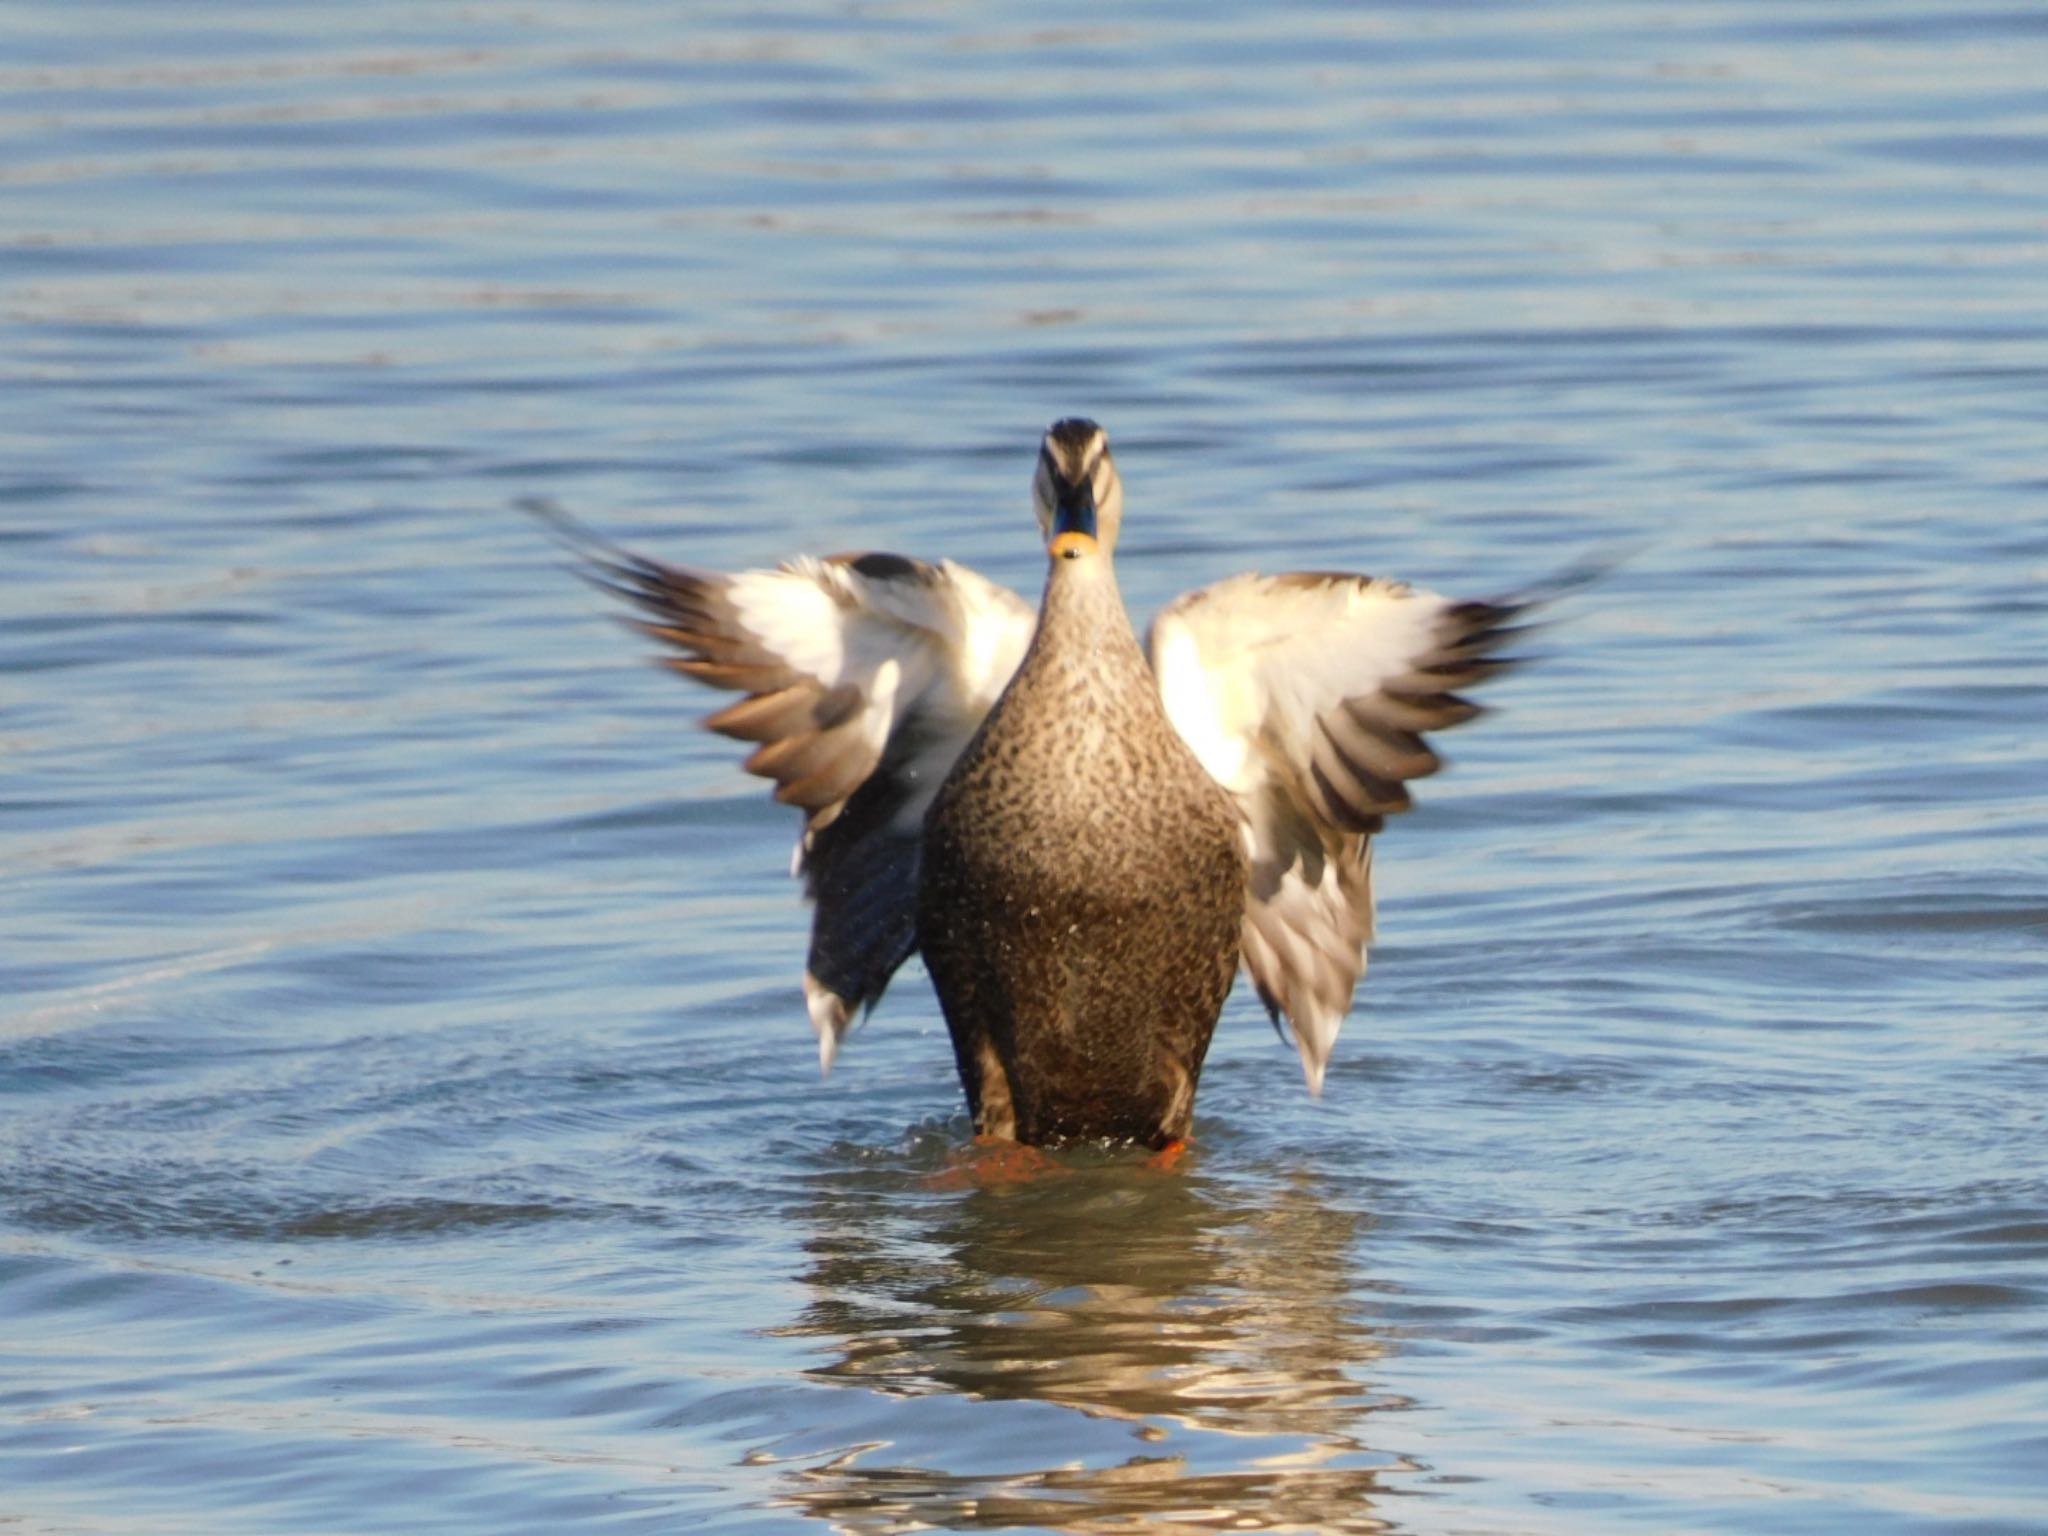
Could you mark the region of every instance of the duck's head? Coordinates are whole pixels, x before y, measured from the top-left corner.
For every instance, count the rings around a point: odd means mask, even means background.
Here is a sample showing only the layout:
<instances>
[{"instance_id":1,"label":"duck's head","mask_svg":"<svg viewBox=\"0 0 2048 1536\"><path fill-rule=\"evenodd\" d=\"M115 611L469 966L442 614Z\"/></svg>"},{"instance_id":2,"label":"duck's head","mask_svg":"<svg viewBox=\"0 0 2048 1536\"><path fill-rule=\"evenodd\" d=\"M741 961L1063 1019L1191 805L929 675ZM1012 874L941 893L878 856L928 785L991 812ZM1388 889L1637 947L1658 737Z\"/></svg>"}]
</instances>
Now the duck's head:
<instances>
[{"instance_id":1,"label":"duck's head","mask_svg":"<svg viewBox=\"0 0 2048 1536\"><path fill-rule=\"evenodd\" d=\"M1071 417L1054 423L1044 435L1033 485L1034 504L1048 550L1055 559L1080 560L1107 556L1115 544L1122 511L1122 491L1119 476L1109 453L1106 434L1094 421Z\"/></svg>"}]
</instances>

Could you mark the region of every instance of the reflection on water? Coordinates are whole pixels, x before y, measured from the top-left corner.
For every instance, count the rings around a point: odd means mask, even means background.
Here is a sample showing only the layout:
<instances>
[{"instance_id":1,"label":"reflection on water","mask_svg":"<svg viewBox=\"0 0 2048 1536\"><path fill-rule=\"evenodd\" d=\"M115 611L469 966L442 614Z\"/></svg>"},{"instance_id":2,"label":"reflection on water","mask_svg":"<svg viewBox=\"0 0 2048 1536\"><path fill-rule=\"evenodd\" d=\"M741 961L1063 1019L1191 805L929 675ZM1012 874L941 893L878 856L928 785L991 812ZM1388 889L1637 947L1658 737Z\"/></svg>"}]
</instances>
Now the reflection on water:
<instances>
[{"instance_id":1,"label":"reflection on water","mask_svg":"<svg viewBox=\"0 0 2048 1536\"><path fill-rule=\"evenodd\" d=\"M1034 1527L1079 1531L1125 1529L1141 1514L1148 1530L1309 1529L1361 1532L1389 1529L1373 1512L1382 1472L1406 1464L1365 1445L1368 1415L1391 1401L1370 1391L1364 1373L1383 1346L1352 1313L1366 1282L1351 1257L1367 1220L1320 1196L1314 1179L1300 1173L1266 1187L1157 1174L1128 1162L1070 1162L1049 1178L923 1201L840 1178L819 1192L807 1215L810 1301L785 1334L821 1340L829 1357L813 1378L881 1394L1040 1403L1130 1425L1131 1444L1098 1433L1078 1456L1056 1435L1019 1446L1014 1416L1001 1436L976 1435L965 1413L947 1465L902 1464L886 1442L856 1446L789 1474L788 1502L845 1529L863 1532Z\"/></svg>"}]
</instances>

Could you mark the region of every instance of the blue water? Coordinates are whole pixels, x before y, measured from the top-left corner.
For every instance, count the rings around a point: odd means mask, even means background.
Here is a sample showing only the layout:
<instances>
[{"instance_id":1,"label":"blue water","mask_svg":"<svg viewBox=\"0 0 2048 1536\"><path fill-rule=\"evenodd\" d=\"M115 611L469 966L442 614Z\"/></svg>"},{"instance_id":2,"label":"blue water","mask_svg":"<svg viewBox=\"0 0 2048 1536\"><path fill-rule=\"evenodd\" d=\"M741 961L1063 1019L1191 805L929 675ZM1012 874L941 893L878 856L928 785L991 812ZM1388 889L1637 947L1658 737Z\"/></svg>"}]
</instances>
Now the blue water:
<instances>
[{"instance_id":1,"label":"blue water","mask_svg":"<svg viewBox=\"0 0 2048 1536\"><path fill-rule=\"evenodd\" d=\"M172 6L76 2L7 12L0 107L0 1525L29 1532L835 1530L1960 1533L2048 1532L2048 19L2025 3L1037 6L948 4ZM1121 577L1137 612L1243 567L1363 569L1484 595L1596 553L1623 563L1570 600L1379 850L1382 943L1318 1103L1246 988L1227 1008L1184 1173L1089 1159L1021 1188L934 1184L969 1134L935 1002L914 965L822 1085L796 986L807 920L786 870L793 823L694 721L712 701L648 667L517 504L546 497L647 551L725 569L863 546L960 559L1035 596L1041 563L1026 492L1038 432L1070 412L1109 426L1130 493Z\"/></svg>"}]
</instances>

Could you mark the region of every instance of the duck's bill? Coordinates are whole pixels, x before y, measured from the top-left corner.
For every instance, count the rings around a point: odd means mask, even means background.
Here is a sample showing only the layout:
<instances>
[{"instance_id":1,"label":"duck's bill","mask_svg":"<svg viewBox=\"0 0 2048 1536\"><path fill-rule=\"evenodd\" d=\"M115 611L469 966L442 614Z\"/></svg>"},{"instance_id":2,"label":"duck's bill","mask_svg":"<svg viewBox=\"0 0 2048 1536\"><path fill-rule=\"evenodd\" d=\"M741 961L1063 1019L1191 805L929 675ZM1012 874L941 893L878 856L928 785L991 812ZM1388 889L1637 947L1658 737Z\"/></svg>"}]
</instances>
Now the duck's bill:
<instances>
[{"instance_id":1,"label":"duck's bill","mask_svg":"<svg viewBox=\"0 0 2048 1536\"><path fill-rule=\"evenodd\" d=\"M1070 558L1079 554L1092 552L1098 547L1097 513L1092 486L1081 486L1061 497L1056 507L1049 550L1056 557Z\"/></svg>"}]
</instances>

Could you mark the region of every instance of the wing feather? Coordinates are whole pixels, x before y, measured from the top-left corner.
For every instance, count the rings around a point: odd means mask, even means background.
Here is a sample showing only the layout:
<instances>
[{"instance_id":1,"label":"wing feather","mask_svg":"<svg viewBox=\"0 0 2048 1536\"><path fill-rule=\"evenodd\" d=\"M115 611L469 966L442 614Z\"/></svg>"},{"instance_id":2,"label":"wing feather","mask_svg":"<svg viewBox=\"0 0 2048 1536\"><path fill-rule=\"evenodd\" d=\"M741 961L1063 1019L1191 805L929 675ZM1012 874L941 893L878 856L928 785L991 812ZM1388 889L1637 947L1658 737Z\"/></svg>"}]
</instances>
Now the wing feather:
<instances>
[{"instance_id":1,"label":"wing feather","mask_svg":"<svg viewBox=\"0 0 2048 1536\"><path fill-rule=\"evenodd\" d=\"M1331 1048L1352 1001L1374 929L1370 837L1412 803L1408 783L1438 771L1443 763L1422 734L1473 719L1481 710L1458 693L1512 664L1501 648L1521 632L1512 623L1527 601L1458 602L1396 582L1335 573L1236 576L1178 598L1155 620L1148 645L1169 717L1214 778L1233 794L1244 814L1250 866L1241 959L1281 1033L1297 1045L1311 1091L1319 1091Z\"/></svg>"},{"instance_id":2,"label":"wing feather","mask_svg":"<svg viewBox=\"0 0 2048 1536\"><path fill-rule=\"evenodd\" d=\"M668 649L663 664L700 682L746 695L705 719L708 729L754 746L744 767L774 783L774 798L802 809L805 821L794 866L816 908L803 988L826 1068L856 1015L878 1001L894 972L916 947L915 897L924 813L958 756L1016 669L1036 625L1035 611L1021 599L963 566L875 553L796 559L777 568L730 575L648 559L613 544L557 511L536 507L576 557L587 580L636 611L633 627Z\"/></svg>"}]
</instances>

